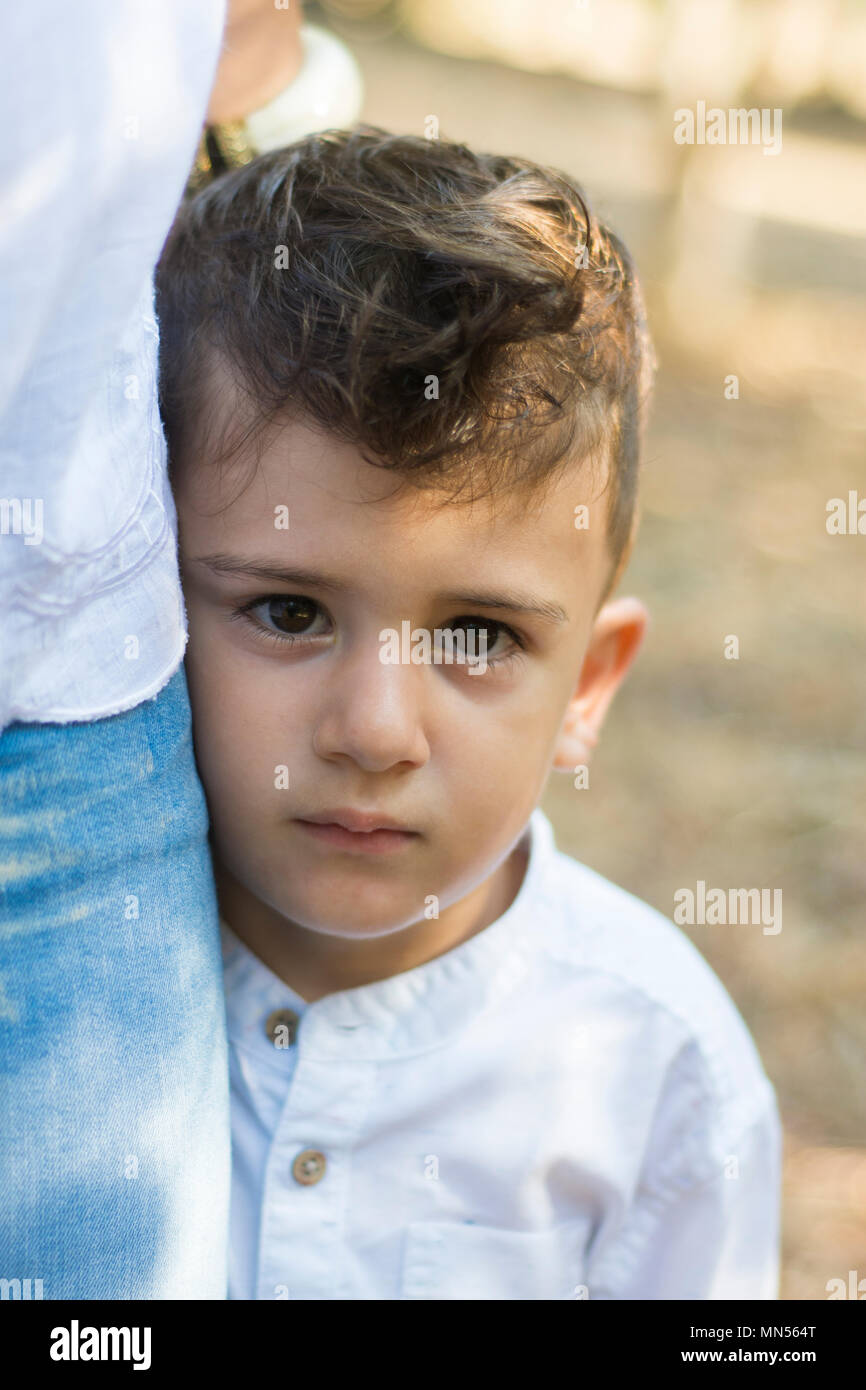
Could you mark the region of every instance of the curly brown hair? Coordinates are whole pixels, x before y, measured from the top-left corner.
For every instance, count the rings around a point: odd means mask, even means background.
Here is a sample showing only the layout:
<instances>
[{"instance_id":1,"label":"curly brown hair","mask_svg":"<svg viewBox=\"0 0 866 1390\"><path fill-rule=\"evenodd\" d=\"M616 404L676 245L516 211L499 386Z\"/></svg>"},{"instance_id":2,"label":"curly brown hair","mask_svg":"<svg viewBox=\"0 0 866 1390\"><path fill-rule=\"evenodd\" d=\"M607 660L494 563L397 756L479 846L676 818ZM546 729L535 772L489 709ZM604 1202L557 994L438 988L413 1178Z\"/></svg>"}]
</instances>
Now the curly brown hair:
<instances>
[{"instance_id":1,"label":"curly brown hair","mask_svg":"<svg viewBox=\"0 0 866 1390\"><path fill-rule=\"evenodd\" d=\"M352 130L319 132L222 175L182 203L161 255L156 280L160 343L160 405L173 471L208 412L208 371L216 357L225 361L252 406L247 431L233 440L232 451L271 419L298 414L357 446L365 459L449 500L536 488L572 459L585 459L606 447L609 546L615 564L627 548L634 528L642 426L654 363L640 289L630 255L621 241L594 217L581 187L564 173L517 158L478 153L458 142L394 134L361 124Z\"/></svg>"}]
</instances>

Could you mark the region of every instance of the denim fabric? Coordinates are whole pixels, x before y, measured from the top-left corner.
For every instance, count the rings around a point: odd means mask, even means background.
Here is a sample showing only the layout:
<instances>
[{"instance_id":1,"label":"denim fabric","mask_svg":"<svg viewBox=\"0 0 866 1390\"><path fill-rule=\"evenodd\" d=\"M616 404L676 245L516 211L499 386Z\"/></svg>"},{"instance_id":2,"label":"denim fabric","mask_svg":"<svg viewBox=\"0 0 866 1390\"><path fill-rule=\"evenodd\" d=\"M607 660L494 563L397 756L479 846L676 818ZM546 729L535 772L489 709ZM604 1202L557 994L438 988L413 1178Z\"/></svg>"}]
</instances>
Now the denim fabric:
<instances>
[{"instance_id":1,"label":"denim fabric","mask_svg":"<svg viewBox=\"0 0 866 1390\"><path fill-rule=\"evenodd\" d=\"M12 723L0 736L0 1282L0 1297L112 1299L224 1299L226 1279L230 1154L227 1047L217 906L207 839L207 808L194 763L186 676L182 665L156 697L112 718L66 724Z\"/></svg>"}]
</instances>

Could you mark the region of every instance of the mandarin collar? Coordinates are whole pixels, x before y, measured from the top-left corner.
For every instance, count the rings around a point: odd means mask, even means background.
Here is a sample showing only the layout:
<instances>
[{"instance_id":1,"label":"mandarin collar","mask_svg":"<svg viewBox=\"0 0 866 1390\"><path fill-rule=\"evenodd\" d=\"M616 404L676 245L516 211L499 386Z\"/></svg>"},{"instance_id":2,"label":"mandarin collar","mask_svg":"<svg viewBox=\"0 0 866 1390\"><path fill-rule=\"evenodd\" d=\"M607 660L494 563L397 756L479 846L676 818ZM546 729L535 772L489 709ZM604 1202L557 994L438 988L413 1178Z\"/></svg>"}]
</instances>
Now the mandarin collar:
<instances>
[{"instance_id":1,"label":"mandarin collar","mask_svg":"<svg viewBox=\"0 0 866 1390\"><path fill-rule=\"evenodd\" d=\"M505 913L483 930L434 959L388 978L305 1001L246 947L224 919L220 919L229 1039L281 1065L281 1059L264 1032L264 1020L274 1009L289 1008L299 1015L298 1053L304 1057L324 1059L373 1060L396 1054L426 1051L465 1029L476 1016L517 986L525 974L543 897L549 863L556 850L552 826L540 808L534 810L519 842L528 844L528 861L518 893Z\"/></svg>"}]
</instances>

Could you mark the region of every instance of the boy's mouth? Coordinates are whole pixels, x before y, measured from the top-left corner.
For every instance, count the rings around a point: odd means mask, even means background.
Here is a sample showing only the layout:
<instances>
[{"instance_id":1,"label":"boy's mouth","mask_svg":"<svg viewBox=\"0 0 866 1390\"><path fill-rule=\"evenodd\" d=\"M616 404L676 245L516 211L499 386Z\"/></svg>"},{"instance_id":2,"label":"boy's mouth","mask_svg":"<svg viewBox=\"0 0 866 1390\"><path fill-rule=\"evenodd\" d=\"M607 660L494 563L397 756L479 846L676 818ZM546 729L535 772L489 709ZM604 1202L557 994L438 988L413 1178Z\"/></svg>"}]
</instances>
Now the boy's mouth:
<instances>
[{"instance_id":1,"label":"boy's mouth","mask_svg":"<svg viewBox=\"0 0 866 1390\"><path fill-rule=\"evenodd\" d=\"M375 812L362 812L348 809L335 810L306 818L296 818L296 823L303 827L313 838L337 848L354 852L379 854L391 852L404 847L418 837L418 833L408 829L392 818Z\"/></svg>"}]
</instances>

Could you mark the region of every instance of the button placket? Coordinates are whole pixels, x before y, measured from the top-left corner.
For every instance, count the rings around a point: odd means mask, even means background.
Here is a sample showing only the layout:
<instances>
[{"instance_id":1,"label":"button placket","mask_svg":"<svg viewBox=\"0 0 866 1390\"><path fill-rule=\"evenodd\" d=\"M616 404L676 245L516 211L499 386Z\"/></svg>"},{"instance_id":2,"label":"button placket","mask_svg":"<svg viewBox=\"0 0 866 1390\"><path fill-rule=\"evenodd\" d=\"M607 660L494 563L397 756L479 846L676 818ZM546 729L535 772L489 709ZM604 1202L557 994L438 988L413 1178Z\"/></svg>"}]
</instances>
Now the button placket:
<instances>
[{"instance_id":1,"label":"button placket","mask_svg":"<svg viewBox=\"0 0 866 1390\"><path fill-rule=\"evenodd\" d=\"M292 1299L352 1297L345 1288L346 1262L341 1256L352 1151L361 1130L375 1082L375 1065L347 1062L343 1065L307 1057L304 1042L300 1039L290 1088L269 1148L262 1200L256 1298L270 1300L278 1296ZM309 1042L315 1031L304 1028L300 1036Z\"/></svg>"}]
</instances>

